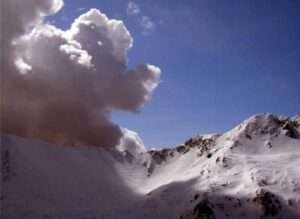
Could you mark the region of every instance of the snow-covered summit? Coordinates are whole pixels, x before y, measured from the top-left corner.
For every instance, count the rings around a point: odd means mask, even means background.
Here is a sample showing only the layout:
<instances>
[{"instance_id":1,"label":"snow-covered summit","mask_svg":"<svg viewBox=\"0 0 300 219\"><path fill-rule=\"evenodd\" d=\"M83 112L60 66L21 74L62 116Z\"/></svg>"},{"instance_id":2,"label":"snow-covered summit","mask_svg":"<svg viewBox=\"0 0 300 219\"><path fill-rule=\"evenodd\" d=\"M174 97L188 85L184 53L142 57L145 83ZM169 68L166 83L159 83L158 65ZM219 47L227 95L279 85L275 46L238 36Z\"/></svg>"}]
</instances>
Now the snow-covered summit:
<instances>
[{"instance_id":1,"label":"snow-covered summit","mask_svg":"<svg viewBox=\"0 0 300 219\"><path fill-rule=\"evenodd\" d=\"M300 158L299 117L288 118L275 116L271 114L259 114L248 119L224 134L200 135L189 139L183 144L173 148L147 151L136 150L128 145L119 150L89 147L67 147L11 136L2 136L1 152L2 164L2 194L1 199L3 219L19 218L30 219L51 218L94 219L103 218L110 219L114 218L131 219L160 219L245 218L287 218L295 219L300 218Z\"/></svg>"},{"instance_id":2,"label":"snow-covered summit","mask_svg":"<svg viewBox=\"0 0 300 219\"><path fill-rule=\"evenodd\" d=\"M246 120L229 132L229 134L237 138L240 138L244 137L249 138L257 136L266 135L272 136L277 137L280 133L284 133L290 137L295 138L299 138L299 130L298 132L299 124L293 119L289 119L288 117L276 116L272 114L266 113L268 114L260 114L253 116Z\"/></svg>"}]
</instances>

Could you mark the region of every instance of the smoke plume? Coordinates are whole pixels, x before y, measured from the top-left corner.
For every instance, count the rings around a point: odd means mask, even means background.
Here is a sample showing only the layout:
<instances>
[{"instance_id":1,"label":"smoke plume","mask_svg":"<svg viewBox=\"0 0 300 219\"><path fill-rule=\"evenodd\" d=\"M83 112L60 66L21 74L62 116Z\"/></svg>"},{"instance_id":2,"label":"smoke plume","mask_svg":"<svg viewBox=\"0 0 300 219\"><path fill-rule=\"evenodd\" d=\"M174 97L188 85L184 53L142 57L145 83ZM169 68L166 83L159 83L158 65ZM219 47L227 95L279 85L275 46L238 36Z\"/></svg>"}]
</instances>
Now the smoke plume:
<instances>
[{"instance_id":1,"label":"smoke plume","mask_svg":"<svg viewBox=\"0 0 300 219\"><path fill-rule=\"evenodd\" d=\"M63 0L2 0L0 6L1 42L0 46L1 56L1 88L1 133L44 139L51 142L65 144L85 144L103 146L116 146L126 137L123 129L110 120L110 115L113 110L133 112L138 111L151 96L152 91L157 87L160 79L160 69L152 65L140 65L130 71L127 65L127 53L133 43L132 38L122 21L111 19L96 9L92 9L75 20L68 30L62 30L43 21L45 17L56 12L63 7Z\"/></svg>"}]
</instances>

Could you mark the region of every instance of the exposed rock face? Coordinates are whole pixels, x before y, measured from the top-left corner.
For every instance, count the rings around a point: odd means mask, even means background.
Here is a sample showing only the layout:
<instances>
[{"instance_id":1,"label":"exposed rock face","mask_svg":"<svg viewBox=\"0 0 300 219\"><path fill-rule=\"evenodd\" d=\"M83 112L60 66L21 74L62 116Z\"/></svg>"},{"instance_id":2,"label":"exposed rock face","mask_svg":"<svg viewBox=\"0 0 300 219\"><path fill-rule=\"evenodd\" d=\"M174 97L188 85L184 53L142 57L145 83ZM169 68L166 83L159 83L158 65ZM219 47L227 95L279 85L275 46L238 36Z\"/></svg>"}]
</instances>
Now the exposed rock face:
<instances>
[{"instance_id":1,"label":"exposed rock face","mask_svg":"<svg viewBox=\"0 0 300 219\"><path fill-rule=\"evenodd\" d=\"M270 114L260 114L252 117L245 121L237 127L239 135L244 135L247 139L251 139L256 136L261 135L268 135L274 137L276 137L282 133L287 135L289 137L295 138L299 138L299 133L298 129L299 125L297 121L295 119L291 119L286 117L278 117L274 115Z\"/></svg>"},{"instance_id":2,"label":"exposed rock face","mask_svg":"<svg viewBox=\"0 0 300 219\"><path fill-rule=\"evenodd\" d=\"M155 168L156 165L159 165L171 159L176 155L180 154L183 155L187 153L191 150L196 149L197 150L197 154L199 157L204 155L205 153L209 159L212 155L211 150L215 144L216 140L220 135L216 134L214 135L210 135L202 136L202 135L191 138L184 143L184 144L177 146L174 148L165 149L157 150L152 150L147 153L150 155L150 159L148 164L144 164L149 167L148 168L148 175L152 175L151 174Z\"/></svg>"},{"instance_id":3,"label":"exposed rock face","mask_svg":"<svg viewBox=\"0 0 300 219\"><path fill-rule=\"evenodd\" d=\"M262 213L261 218L271 217L275 217L275 216L279 217L281 213L282 207L282 206L278 197L276 197L276 195L271 192L265 191L266 190L262 190L258 192L257 192L255 197L253 200L254 202L259 204L262 208Z\"/></svg>"},{"instance_id":4,"label":"exposed rock face","mask_svg":"<svg viewBox=\"0 0 300 219\"><path fill-rule=\"evenodd\" d=\"M194 207L193 212L193 214L195 219L215 219L214 213L212 208L210 206L208 201L206 200L200 202Z\"/></svg>"}]
</instances>

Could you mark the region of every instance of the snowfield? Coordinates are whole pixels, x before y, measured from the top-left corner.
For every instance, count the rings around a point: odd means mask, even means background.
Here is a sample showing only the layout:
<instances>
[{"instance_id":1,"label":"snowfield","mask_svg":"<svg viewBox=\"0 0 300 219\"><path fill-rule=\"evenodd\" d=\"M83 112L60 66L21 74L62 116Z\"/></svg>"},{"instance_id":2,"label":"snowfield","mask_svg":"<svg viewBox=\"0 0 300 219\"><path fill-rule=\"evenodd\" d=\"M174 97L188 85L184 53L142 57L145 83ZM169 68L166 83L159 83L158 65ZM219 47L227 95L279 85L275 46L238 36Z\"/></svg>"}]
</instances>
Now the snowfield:
<instances>
[{"instance_id":1,"label":"snowfield","mask_svg":"<svg viewBox=\"0 0 300 219\"><path fill-rule=\"evenodd\" d=\"M87 146L77 147L54 145L41 141L5 135L1 137L1 219L164 219L223 219L227 218L242 219L270 218L295 219L300 218L300 116L291 118L279 117L269 114L261 114L249 118L233 129L223 134L197 136L174 148L150 151L133 154L127 151Z\"/></svg>"}]
</instances>

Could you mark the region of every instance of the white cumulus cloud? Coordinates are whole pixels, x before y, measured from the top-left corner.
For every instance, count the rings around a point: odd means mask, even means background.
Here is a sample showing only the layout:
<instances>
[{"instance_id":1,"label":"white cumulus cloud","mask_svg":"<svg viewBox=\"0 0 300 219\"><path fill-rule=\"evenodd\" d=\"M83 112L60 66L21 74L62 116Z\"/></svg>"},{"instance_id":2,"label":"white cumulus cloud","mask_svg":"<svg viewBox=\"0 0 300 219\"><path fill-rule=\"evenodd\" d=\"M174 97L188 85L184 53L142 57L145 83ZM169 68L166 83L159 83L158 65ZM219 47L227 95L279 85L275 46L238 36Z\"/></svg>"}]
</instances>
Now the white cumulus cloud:
<instances>
[{"instance_id":1,"label":"white cumulus cloud","mask_svg":"<svg viewBox=\"0 0 300 219\"><path fill-rule=\"evenodd\" d=\"M0 85L2 96L0 108L2 129L1 133L44 139L51 142L67 144L86 144L102 146L117 146L124 137L124 132L122 128L110 120L110 115L114 110L121 111L136 112L150 99L152 93L159 83L161 71L157 66L142 64L133 69L128 69L127 62L127 53L133 45L133 39L122 21L111 19L97 9L92 9L78 17L67 31L43 22L45 16L55 13L63 6L63 0L2 0L0 16L1 27L3 27L1 50L1 75L2 81Z\"/></svg>"},{"instance_id":2,"label":"white cumulus cloud","mask_svg":"<svg viewBox=\"0 0 300 219\"><path fill-rule=\"evenodd\" d=\"M122 128L123 136L121 139L120 144L117 146L118 150L122 151L122 152L126 151L130 153L131 155L135 156L146 151L146 149L144 145L142 140L137 133L131 130L124 128Z\"/></svg>"}]
</instances>

